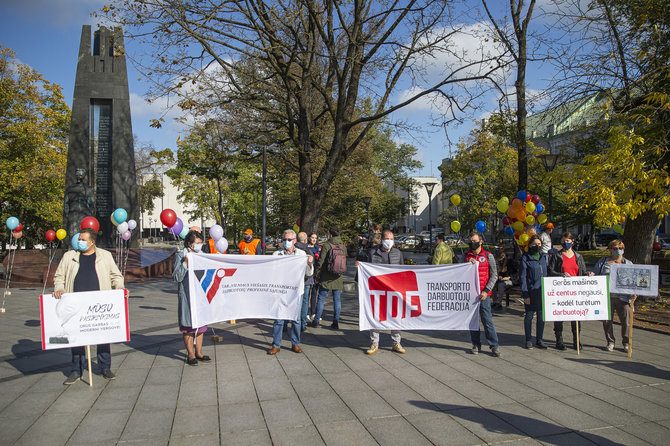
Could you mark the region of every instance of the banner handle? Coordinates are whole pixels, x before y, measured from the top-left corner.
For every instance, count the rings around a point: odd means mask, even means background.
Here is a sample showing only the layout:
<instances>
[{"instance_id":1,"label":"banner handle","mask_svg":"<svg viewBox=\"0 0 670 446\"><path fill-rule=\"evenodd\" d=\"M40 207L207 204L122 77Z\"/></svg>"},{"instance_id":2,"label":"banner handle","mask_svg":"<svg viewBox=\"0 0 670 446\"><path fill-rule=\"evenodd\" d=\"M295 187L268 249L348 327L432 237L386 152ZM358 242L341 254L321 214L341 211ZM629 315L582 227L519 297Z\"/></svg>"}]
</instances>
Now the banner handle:
<instances>
[{"instance_id":1,"label":"banner handle","mask_svg":"<svg viewBox=\"0 0 670 446\"><path fill-rule=\"evenodd\" d=\"M630 305L630 318L629 331L628 354L628 358L632 358L632 339L633 335L634 313L634 303L636 302L632 301Z\"/></svg>"},{"instance_id":2,"label":"banner handle","mask_svg":"<svg viewBox=\"0 0 670 446\"><path fill-rule=\"evenodd\" d=\"M92 377L91 362L90 345L86 345L86 353L88 364L89 388L90 387L92 387Z\"/></svg>"},{"instance_id":3,"label":"banner handle","mask_svg":"<svg viewBox=\"0 0 670 446\"><path fill-rule=\"evenodd\" d=\"M576 323L576 336L577 344L576 342L577 348L577 354L580 355L580 333L579 320L577 320Z\"/></svg>"}]
</instances>

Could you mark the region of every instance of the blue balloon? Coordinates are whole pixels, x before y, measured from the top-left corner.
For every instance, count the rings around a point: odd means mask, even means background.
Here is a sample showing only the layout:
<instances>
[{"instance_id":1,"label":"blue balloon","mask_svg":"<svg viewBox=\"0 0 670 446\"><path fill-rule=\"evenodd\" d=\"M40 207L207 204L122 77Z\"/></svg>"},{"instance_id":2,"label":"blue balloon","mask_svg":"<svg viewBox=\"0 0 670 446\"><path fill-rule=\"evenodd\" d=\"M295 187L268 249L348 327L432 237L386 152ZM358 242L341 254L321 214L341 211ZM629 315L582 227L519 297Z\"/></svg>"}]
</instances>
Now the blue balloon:
<instances>
[{"instance_id":1,"label":"blue balloon","mask_svg":"<svg viewBox=\"0 0 670 446\"><path fill-rule=\"evenodd\" d=\"M525 191L522 190L517 193L517 198L518 198L523 202L525 202L527 195L526 191Z\"/></svg>"},{"instance_id":2,"label":"blue balloon","mask_svg":"<svg viewBox=\"0 0 670 446\"><path fill-rule=\"evenodd\" d=\"M535 209L538 214L541 214L544 210L544 206L540 203L538 203Z\"/></svg>"},{"instance_id":3,"label":"blue balloon","mask_svg":"<svg viewBox=\"0 0 670 446\"><path fill-rule=\"evenodd\" d=\"M114 211L113 216L114 220L119 224L125 222L128 216L126 210L122 208L119 208Z\"/></svg>"},{"instance_id":4,"label":"blue balloon","mask_svg":"<svg viewBox=\"0 0 670 446\"><path fill-rule=\"evenodd\" d=\"M486 223L482 221L478 221L476 224L476 230L481 233L484 233L486 230Z\"/></svg>"},{"instance_id":5,"label":"blue balloon","mask_svg":"<svg viewBox=\"0 0 670 446\"><path fill-rule=\"evenodd\" d=\"M10 231L13 231L19 224L19 220L15 217L11 216L13 217L9 217L6 221L6 225Z\"/></svg>"},{"instance_id":6,"label":"blue balloon","mask_svg":"<svg viewBox=\"0 0 670 446\"><path fill-rule=\"evenodd\" d=\"M81 233L77 233L73 235L71 239L71 244L74 250L76 251L78 250L79 234Z\"/></svg>"},{"instance_id":7,"label":"blue balloon","mask_svg":"<svg viewBox=\"0 0 670 446\"><path fill-rule=\"evenodd\" d=\"M514 235L514 230L511 226L507 226L505 229L505 232L506 234L511 236Z\"/></svg>"}]
</instances>

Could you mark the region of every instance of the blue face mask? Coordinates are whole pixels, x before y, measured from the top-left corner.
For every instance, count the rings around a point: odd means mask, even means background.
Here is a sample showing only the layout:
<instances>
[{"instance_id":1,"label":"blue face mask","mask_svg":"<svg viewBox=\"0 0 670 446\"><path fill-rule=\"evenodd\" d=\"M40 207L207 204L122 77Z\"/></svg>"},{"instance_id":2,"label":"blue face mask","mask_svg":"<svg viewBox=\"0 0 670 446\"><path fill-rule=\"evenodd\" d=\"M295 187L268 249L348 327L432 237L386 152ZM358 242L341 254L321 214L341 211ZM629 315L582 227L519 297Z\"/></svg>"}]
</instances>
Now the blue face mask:
<instances>
[{"instance_id":1,"label":"blue face mask","mask_svg":"<svg viewBox=\"0 0 670 446\"><path fill-rule=\"evenodd\" d=\"M78 250L84 252L82 251L86 251L88 248L87 242L85 241L80 241L82 240L78 241Z\"/></svg>"},{"instance_id":2,"label":"blue face mask","mask_svg":"<svg viewBox=\"0 0 670 446\"><path fill-rule=\"evenodd\" d=\"M193 251L197 253L202 251L201 250L203 245L201 244L194 244L192 247Z\"/></svg>"},{"instance_id":3,"label":"blue face mask","mask_svg":"<svg viewBox=\"0 0 670 446\"><path fill-rule=\"evenodd\" d=\"M574 243L568 242L567 241L562 243L562 247L566 250L570 250L572 248L573 244Z\"/></svg>"},{"instance_id":4,"label":"blue face mask","mask_svg":"<svg viewBox=\"0 0 670 446\"><path fill-rule=\"evenodd\" d=\"M284 240L283 242L283 246L285 250L290 250L293 245L293 240Z\"/></svg>"}]
</instances>

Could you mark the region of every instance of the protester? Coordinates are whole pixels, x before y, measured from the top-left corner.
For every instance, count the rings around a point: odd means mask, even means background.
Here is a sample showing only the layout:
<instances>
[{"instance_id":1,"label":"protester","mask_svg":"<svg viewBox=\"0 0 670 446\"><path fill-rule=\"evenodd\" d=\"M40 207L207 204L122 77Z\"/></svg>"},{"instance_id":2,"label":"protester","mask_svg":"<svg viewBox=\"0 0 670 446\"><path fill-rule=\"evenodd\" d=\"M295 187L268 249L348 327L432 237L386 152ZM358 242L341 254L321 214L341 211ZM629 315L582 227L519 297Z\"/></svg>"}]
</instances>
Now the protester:
<instances>
[{"instance_id":1,"label":"protester","mask_svg":"<svg viewBox=\"0 0 670 446\"><path fill-rule=\"evenodd\" d=\"M317 304L317 311L314 319L312 323L312 327L318 327L323 313L324 303L329 290L332 292L334 304L334 314L331 328L339 329L339 321L341 309L341 294L343 287L343 281L342 276L346 270L346 263L347 251L341 238L339 228L333 227L329 231L330 237L328 241L324 244L317 264L315 274L319 283L319 292ZM344 262L344 270L341 269L342 262Z\"/></svg>"},{"instance_id":2,"label":"protester","mask_svg":"<svg viewBox=\"0 0 670 446\"><path fill-rule=\"evenodd\" d=\"M634 303L638 295L631 295L610 293L610 320L603 320L603 326L607 343L606 347L607 351L613 351L615 347L615 339L613 329L613 319L615 310L619 317L621 328L622 343L624 350L628 350L629 342L630 316L632 311L634 311ZM595 275L604 275L609 276L610 272L610 268L612 264L632 264L631 261L623 257L625 246L621 240L617 239L611 241L608 245L611 255L600 259L595 263L594 270Z\"/></svg>"},{"instance_id":3,"label":"protester","mask_svg":"<svg viewBox=\"0 0 670 446\"><path fill-rule=\"evenodd\" d=\"M314 282L313 275L305 278L303 298L301 306L300 323L301 332L306 331L306 328L309 321L308 316L308 309L310 293ZM306 254L311 255L311 251L308 245L308 238L307 233L302 231L297 234L297 240L295 243L295 247L305 252Z\"/></svg>"},{"instance_id":4,"label":"protester","mask_svg":"<svg viewBox=\"0 0 670 446\"><path fill-rule=\"evenodd\" d=\"M542 245L541 252L547 254L552 248L552 244L551 233L553 232L554 226L552 222L548 222L543 229L540 234Z\"/></svg>"},{"instance_id":5,"label":"protester","mask_svg":"<svg viewBox=\"0 0 670 446\"><path fill-rule=\"evenodd\" d=\"M184 249L178 251L175 255L175 263L173 273L173 277L178 286L178 316L179 328L183 336L183 340L187 351L187 364L191 366L197 366L199 361L206 362L212 360L209 356L203 355L202 348L204 335L208 326L192 328L188 270L188 261L186 254L190 252L195 253L201 252L203 247L203 238L199 231L189 231L184 238Z\"/></svg>"},{"instance_id":6,"label":"protester","mask_svg":"<svg viewBox=\"0 0 670 446\"><path fill-rule=\"evenodd\" d=\"M439 233L436 237L436 247L432 261L432 265L452 264L454 256L453 250L445 242L445 233Z\"/></svg>"},{"instance_id":7,"label":"protester","mask_svg":"<svg viewBox=\"0 0 670 446\"><path fill-rule=\"evenodd\" d=\"M316 313L319 287L315 277L313 275L313 284L310 291L310 307L309 312L312 317L309 318L310 322L314 320ZM322 247L317 244L318 240L318 235L315 233L310 233L308 240L308 249L307 253L313 256L315 262L317 262L320 256L321 248Z\"/></svg>"},{"instance_id":8,"label":"protester","mask_svg":"<svg viewBox=\"0 0 670 446\"><path fill-rule=\"evenodd\" d=\"M261 241L258 239L253 237L253 231L250 229L246 229L244 233L243 239L239 242L238 246L240 250L240 254L245 255L259 255L263 254L262 250Z\"/></svg>"},{"instance_id":9,"label":"protester","mask_svg":"<svg viewBox=\"0 0 670 446\"><path fill-rule=\"evenodd\" d=\"M97 232L88 228L80 230L77 250L72 250L65 253L57 268L54 278L54 289L53 296L59 300L65 293L119 289L124 289L124 279L112 257L111 253L101 248L96 248ZM70 385L76 383L81 378L86 360L85 346L71 348L71 371L63 385ZM100 370L101 376L109 380L115 379L115 375L111 370L111 351L110 344L98 344L97 349L97 359ZM124 294L127 298L129 293L126 289Z\"/></svg>"},{"instance_id":10,"label":"protester","mask_svg":"<svg viewBox=\"0 0 670 446\"><path fill-rule=\"evenodd\" d=\"M525 342L525 348L529 349L533 349L532 336L532 321L535 314L536 317L536 346L542 349L546 349L547 345L543 342L544 322L542 312L542 278L547 276L547 271L548 254L541 252L542 243L538 235L534 235L530 237L528 244L528 250L522 257L520 265L520 280L525 312L524 320Z\"/></svg>"},{"instance_id":11,"label":"protester","mask_svg":"<svg viewBox=\"0 0 670 446\"><path fill-rule=\"evenodd\" d=\"M494 356L501 357L497 334L493 323L491 309L491 301L490 296L497 280L496 262L493 255L482 248L483 237L477 232L472 232L469 236L468 241L470 249L466 255L465 260L477 265L479 274L480 286L481 291L479 297L480 302L479 313L481 321L484 327L485 336ZM481 350L480 328L475 331L471 331L472 348L471 353L477 355Z\"/></svg>"},{"instance_id":12,"label":"protester","mask_svg":"<svg viewBox=\"0 0 670 446\"><path fill-rule=\"evenodd\" d=\"M393 232L389 230L385 230L382 234L382 244L373 249L370 253L369 261L374 264L395 264L400 265L404 264L403 254L398 248L394 247L394 236ZM392 351L402 354L407 353L401 344L401 334L399 330L391 330L392 346ZM375 354L378 350L380 330L373 330L370 333L371 346L365 353L369 355Z\"/></svg>"},{"instance_id":13,"label":"protester","mask_svg":"<svg viewBox=\"0 0 670 446\"><path fill-rule=\"evenodd\" d=\"M282 244L281 248L273 253L274 256L302 256L306 257L307 263L307 267L305 273L305 279L310 278L313 274L313 257L306 254L306 252L300 249L295 246L296 238L296 234L292 229L288 229L283 232ZM284 325L288 321L282 320L275 320L273 326L273 340L271 348L266 352L270 355L275 355L280 351ZM300 321L291 321L291 341L292 345L291 349L296 353L303 353L300 346L301 334L301 328Z\"/></svg>"},{"instance_id":14,"label":"protester","mask_svg":"<svg viewBox=\"0 0 670 446\"><path fill-rule=\"evenodd\" d=\"M508 258L506 252L506 246L504 242L500 240L498 249L495 256L498 278L495 288L496 289L495 298L492 308L498 310L503 310L502 302L506 295L506 290L511 287L513 284L511 276L510 268L508 268Z\"/></svg>"},{"instance_id":15,"label":"protester","mask_svg":"<svg viewBox=\"0 0 670 446\"><path fill-rule=\"evenodd\" d=\"M587 275L591 276L594 274L586 271L586 266L582 255L574 251L575 245L574 235L569 232L564 232L561 237L561 250L551 256L548 266L548 272L549 276L573 277ZM563 321L554 321L554 331L556 339L556 348L560 350L565 350L565 346L562 335L563 331ZM578 325L576 321L571 321L571 326L573 338L573 348L577 350L578 329Z\"/></svg>"}]
</instances>

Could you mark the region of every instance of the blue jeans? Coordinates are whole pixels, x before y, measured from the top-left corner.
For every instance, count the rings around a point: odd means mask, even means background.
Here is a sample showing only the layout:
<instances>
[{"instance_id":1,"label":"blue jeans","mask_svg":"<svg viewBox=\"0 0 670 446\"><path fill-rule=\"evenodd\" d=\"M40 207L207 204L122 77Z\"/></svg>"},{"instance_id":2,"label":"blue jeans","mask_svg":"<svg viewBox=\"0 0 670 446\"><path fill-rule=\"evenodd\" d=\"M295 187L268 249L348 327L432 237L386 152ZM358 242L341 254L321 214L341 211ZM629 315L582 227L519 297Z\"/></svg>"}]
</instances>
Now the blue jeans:
<instances>
[{"instance_id":1,"label":"blue jeans","mask_svg":"<svg viewBox=\"0 0 670 446\"><path fill-rule=\"evenodd\" d=\"M317 304L317 310L315 318L315 322L320 322L324 307L324 303L327 296L329 290L322 287L320 287L319 292ZM333 322L339 322L341 307L341 294L342 290L331 290L332 292L334 303L334 315Z\"/></svg>"},{"instance_id":2,"label":"blue jeans","mask_svg":"<svg viewBox=\"0 0 670 446\"><path fill-rule=\"evenodd\" d=\"M307 319L309 299L312 286L311 284L307 285L304 285L304 292L302 300L301 312L300 317L300 325L302 329L306 328L307 324Z\"/></svg>"},{"instance_id":3,"label":"blue jeans","mask_svg":"<svg viewBox=\"0 0 670 446\"><path fill-rule=\"evenodd\" d=\"M479 315L484 328L486 339L490 347L498 347L498 337L492 320L491 303L491 298L489 295L486 300L480 302ZM479 329L475 331L470 331L472 344L476 346L481 346L480 331Z\"/></svg>"},{"instance_id":4,"label":"blue jeans","mask_svg":"<svg viewBox=\"0 0 670 446\"><path fill-rule=\"evenodd\" d=\"M534 314L538 315L537 316L536 325L536 341L538 342L543 339L544 325L544 321L542 315L542 311L532 310L526 309L524 317L524 324L525 338L527 342L531 341L532 333L532 323Z\"/></svg>"},{"instance_id":5,"label":"blue jeans","mask_svg":"<svg viewBox=\"0 0 670 446\"><path fill-rule=\"evenodd\" d=\"M84 346L71 347L72 358L71 367L71 372L77 373L81 376L85 367L87 366L87 360ZM111 364L111 353L110 344L99 344L96 349L98 366L101 372L104 371L110 370Z\"/></svg>"},{"instance_id":6,"label":"blue jeans","mask_svg":"<svg viewBox=\"0 0 670 446\"><path fill-rule=\"evenodd\" d=\"M291 322L291 340L292 346L296 345L300 345L300 337L301 333L299 321L275 320L273 326L273 340L272 347L280 348L282 339L284 323Z\"/></svg>"}]
</instances>

